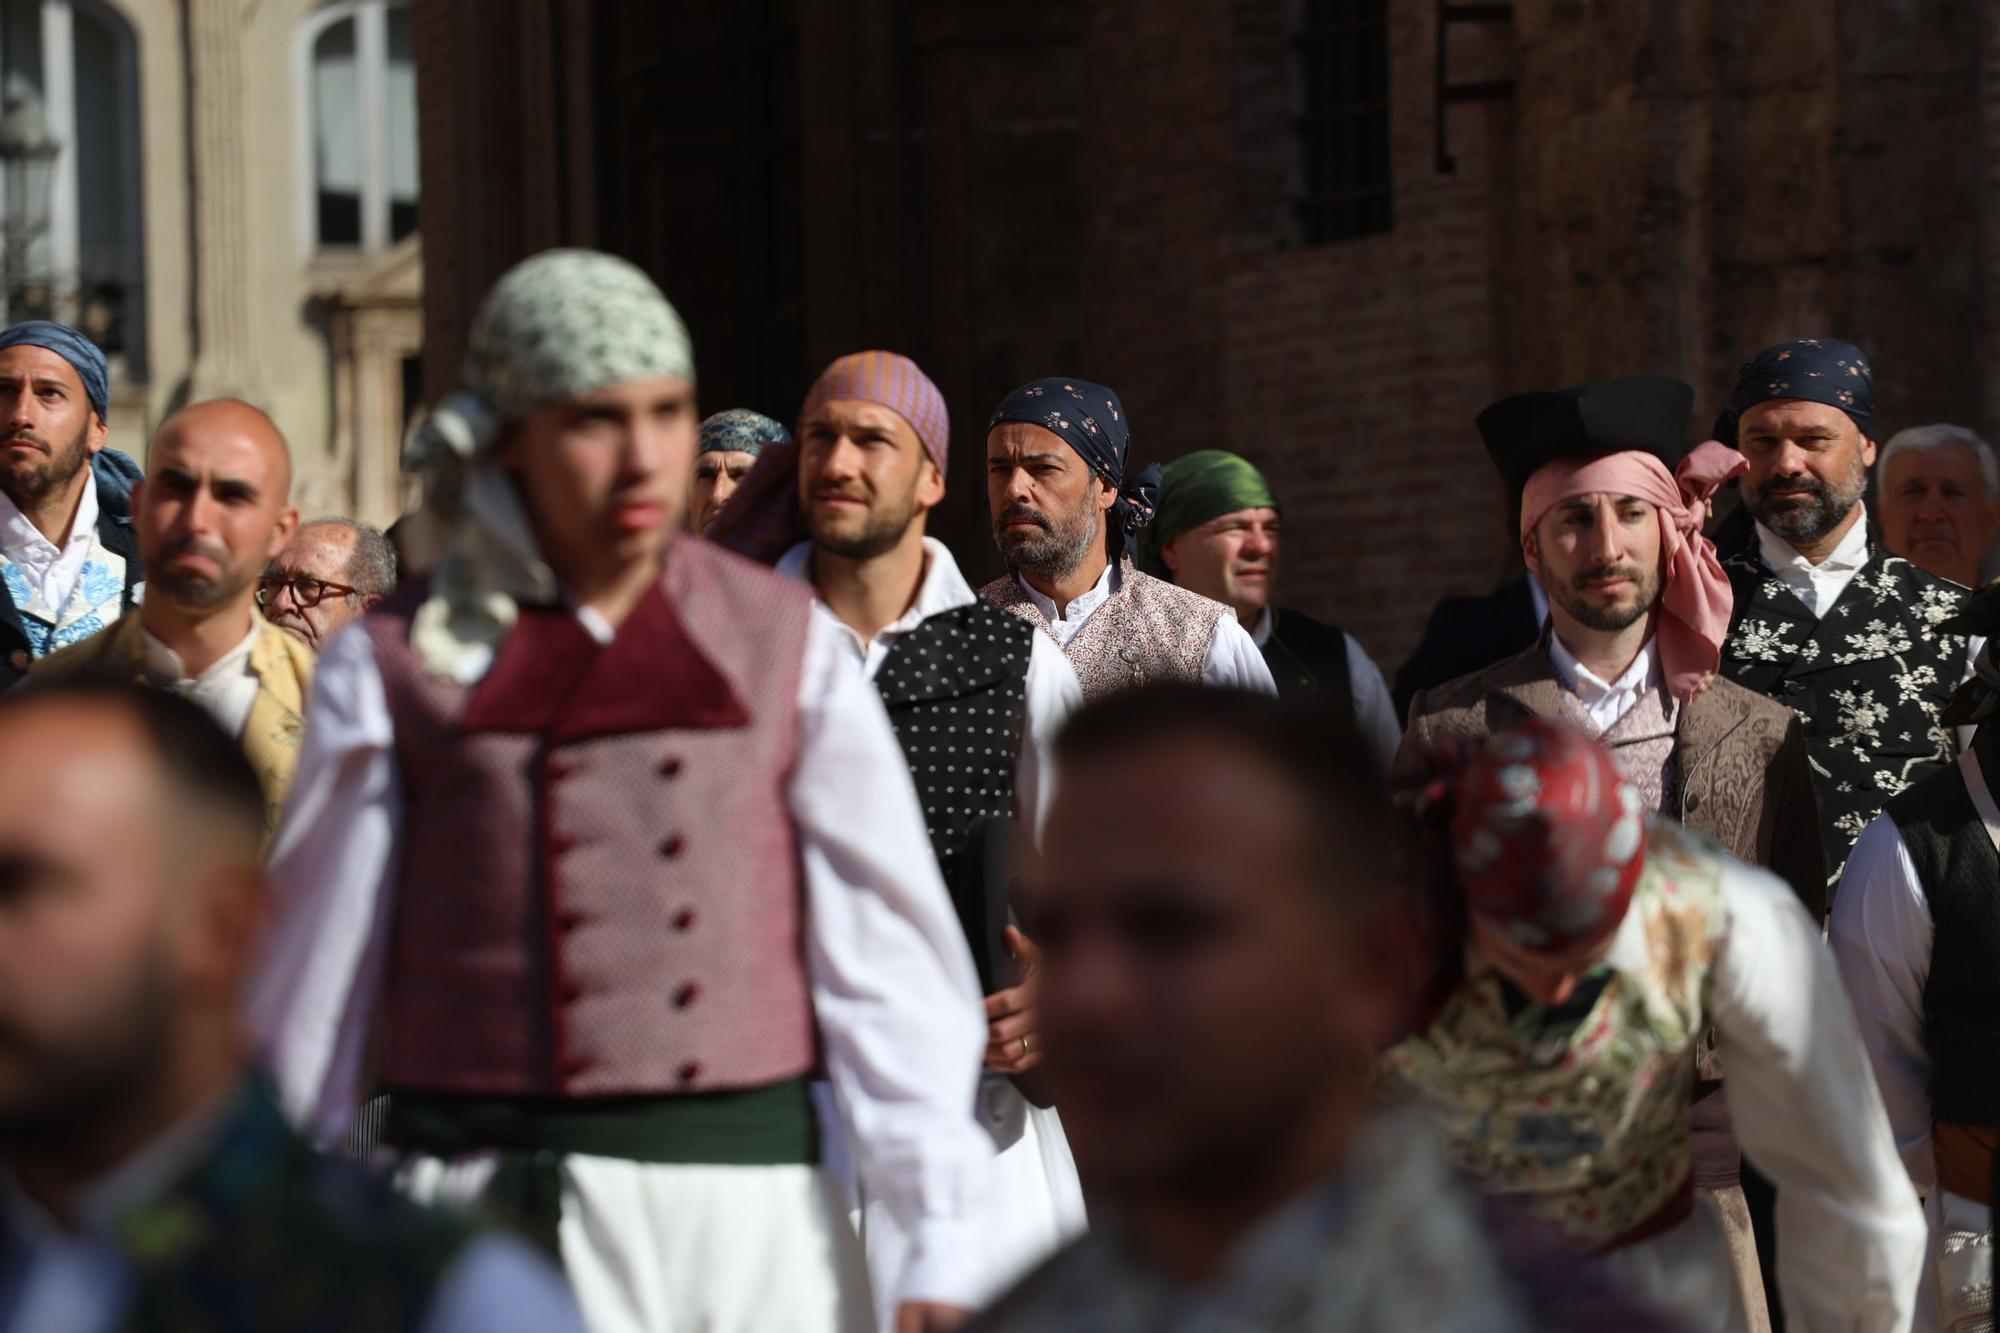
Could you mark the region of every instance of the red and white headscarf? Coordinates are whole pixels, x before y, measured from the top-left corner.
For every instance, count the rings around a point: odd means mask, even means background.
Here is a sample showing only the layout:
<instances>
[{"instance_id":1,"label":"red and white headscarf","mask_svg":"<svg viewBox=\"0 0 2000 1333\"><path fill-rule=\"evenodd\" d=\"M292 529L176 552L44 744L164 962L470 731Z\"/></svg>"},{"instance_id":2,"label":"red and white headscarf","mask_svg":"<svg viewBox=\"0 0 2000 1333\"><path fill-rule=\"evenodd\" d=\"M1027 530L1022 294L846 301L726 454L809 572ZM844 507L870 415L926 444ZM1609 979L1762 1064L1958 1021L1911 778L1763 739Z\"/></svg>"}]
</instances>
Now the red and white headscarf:
<instances>
[{"instance_id":1,"label":"red and white headscarf","mask_svg":"<svg viewBox=\"0 0 2000 1333\"><path fill-rule=\"evenodd\" d=\"M1747 469L1747 461L1736 450L1710 440L1692 450L1671 474L1658 456L1635 450L1585 458L1562 458L1546 464L1531 475L1524 487L1519 532L1525 549L1537 522L1559 503L1585 494L1606 493L1643 499L1654 506L1659 517L1664 571L1656 638L1669 692L1685 703L1716 673L1733 608L1733 593L1713 545L1703 533L1714 493L1723 483Z\"/></svg>"},{"instance_id":2,"label":"red and white headscarf","mask_svg":"<svg viewBox=\"0 0 2000 1333\"><path fill-rule=\"evenodd\" d=\"M1452 863L1467 911L1523 951L1558 954L1609 939L1623 920L1644 864L1646 816L1644 798L1621 775L1608 750L1582 732L1554 719L1533 718L1443 762L1444 772L1425 790L1425 805L1448 811L1444 822Z\"/></svg>"}]
</instances>

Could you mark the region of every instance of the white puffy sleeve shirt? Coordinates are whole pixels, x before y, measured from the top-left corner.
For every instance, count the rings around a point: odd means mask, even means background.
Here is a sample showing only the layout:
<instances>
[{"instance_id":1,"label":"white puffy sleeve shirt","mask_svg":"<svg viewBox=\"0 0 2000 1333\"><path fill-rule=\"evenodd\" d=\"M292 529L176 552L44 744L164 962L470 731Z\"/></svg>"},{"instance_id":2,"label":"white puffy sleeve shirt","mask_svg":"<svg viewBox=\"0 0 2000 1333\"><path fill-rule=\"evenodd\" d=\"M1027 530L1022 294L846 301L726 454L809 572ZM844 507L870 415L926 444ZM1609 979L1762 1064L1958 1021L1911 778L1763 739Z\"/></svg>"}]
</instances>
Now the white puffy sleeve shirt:
<instances>
[{"instance_id":1,"label":"white puffy sleeve shirt","mask_svg":"<svg viewBox=\"0 0 2000 1333\"><path fill-rule=\"evenodd\" d=\"M857 1144L861 1179L892 1211L914 1241L897 1298L967 1304L982 1290L978 1218L994 1150L971 1113L987 1035L976 974L934 860L907 768L875 689L841 657L842 647L822 617L810 621L799 692L801 748L788 793L798 833L806 902L805 958L828 1077ZM279 910L248 1015L286 1106L317 1139L334 1142L356 1109L393 918L393 867L405 807L384 688L368 635L357 626L336 635L319 659L299 767L270 862ZM597 638L607 638L601 620L579 614Z\"/></svg>"},{"instance_id":2,"label":"white puffy sleeve shirt","mask_svg":"<svg viewBox=\"0 0 2000 1333\"><path fill-rule=\"evenodd\" d=\"M1815 925L1787 886L1772 874L1731 860L1723 873L1728 922L1709 979L1709 1016L1717 1030L1734 1130L1745 1154L1776 1187L1780 1287L1788 1317L1797 1328L1902 1331L1910 1326L1926 1252L1927 1226L1897 1150L1842 981Z\"/></svg>"}]
</instances>

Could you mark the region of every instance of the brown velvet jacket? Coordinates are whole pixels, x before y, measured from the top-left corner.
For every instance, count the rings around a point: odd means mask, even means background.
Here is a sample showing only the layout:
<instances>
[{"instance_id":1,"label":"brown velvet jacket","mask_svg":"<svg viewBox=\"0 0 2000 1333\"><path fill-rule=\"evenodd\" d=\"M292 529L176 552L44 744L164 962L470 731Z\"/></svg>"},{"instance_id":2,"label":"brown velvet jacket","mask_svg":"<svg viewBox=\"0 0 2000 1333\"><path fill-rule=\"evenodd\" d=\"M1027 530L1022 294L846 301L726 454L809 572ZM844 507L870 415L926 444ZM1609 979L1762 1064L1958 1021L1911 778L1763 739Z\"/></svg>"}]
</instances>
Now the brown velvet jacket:
<instances>
[{"instance_id":1,"label":"brown velvet jacket","mask_svg":"<svg viewBox=\"0 0 2000 1333\"><path fill-rule=\"evenodd\" d=\"M1673 769L1675 784L1663 812L1711 838L1740 860L1769 869L1790 884L1816 920L1824 920L1826 872L1824 848L1803 730L1791 709L1717 675L1680 711ZM1562 718L1561 685L1548 655L1546 634L1536 645L1487 669L1414 696L1406 734L1392 770L1392 785L1400 791L1420 787L1427 775L1424 751L1445 737L1481 737L1535 715Z\"/></svg>"}]
</instances>

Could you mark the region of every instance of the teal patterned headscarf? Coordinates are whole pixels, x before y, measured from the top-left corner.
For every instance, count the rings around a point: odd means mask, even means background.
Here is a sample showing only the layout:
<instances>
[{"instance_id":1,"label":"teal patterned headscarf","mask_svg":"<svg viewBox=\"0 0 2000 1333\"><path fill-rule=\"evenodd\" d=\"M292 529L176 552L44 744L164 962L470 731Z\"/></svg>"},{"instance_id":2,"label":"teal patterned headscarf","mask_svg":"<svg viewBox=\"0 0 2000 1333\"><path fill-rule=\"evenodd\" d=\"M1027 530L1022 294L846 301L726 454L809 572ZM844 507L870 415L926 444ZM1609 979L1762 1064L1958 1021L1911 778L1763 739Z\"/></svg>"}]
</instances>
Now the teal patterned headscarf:
<instances>
[{"instance_id":1,"label":"teal patterned headscarf","mask_svg":"<svg viewBox=\"0 0 2000 1333\"><path fill-rule=\"evenodd\" d=\"M561 596L554 574L542 560L514 486L491 454L503 426L533 411L620 383L661 378L695 379L691 341L678 314L650 278L628 261L594 251L559 249L532 256L504 274L482 303L470 329L461 391L448 397L415 425L405 448L405 468L424 477L419 540L438 552L427 599L412 623L412 644L431 671L465 683L482 675L500 641L514 623L520 602L552 603Z\"/></svg>"},{"instance_id":2,"label":"teal patterned headscarf","mask_svg":"<svg viewBox=\"0 0 2000 1333\"><path fill-rule=\"evenodd\" d=\"M740 452L759 457L766 447L792 443L792 434L782 424L758 412L739 408L720 411L703 420L699 429L698 453Z\"/></svg>"},{"instance_id":3,"label":"teal patterned headscarf","mask_svg":"<svg viewBox=\"0 0 2000 1333\"><path fill-rule=\"evenodd\" d=\"M1210 449L1190 454L1164 465L1156 514L1141 543L1136 562L1142 571L1162 579L1172 580L1160 548L1180 535L1225 514L1260 508L1279 509L1278 502L1261 472L1247 460L1229 451Z\"/></svg>"}]
</instances>

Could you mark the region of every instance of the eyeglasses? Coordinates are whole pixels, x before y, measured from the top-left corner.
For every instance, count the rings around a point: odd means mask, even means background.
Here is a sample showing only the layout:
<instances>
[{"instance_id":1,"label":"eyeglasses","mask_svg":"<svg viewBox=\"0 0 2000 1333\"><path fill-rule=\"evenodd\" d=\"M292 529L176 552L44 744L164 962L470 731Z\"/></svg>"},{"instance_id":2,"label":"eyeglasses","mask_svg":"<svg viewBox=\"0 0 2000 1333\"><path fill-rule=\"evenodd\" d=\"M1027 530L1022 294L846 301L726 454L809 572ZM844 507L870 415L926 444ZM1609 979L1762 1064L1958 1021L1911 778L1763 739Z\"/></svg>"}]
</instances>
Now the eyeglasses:
<instances>
[{"instance_id":1,"label":"eyeglasses","mask_svg":"<svg viewBox=\"0 0 2000 1333\"><path fill-rule=\"evenodd\" d=\"M279 590L289 588L295 605L302 609L310 609L318 606L328 595L345 596L359 595L360 590L352 586L328 581L301 574L287 574L272 570L261 577L257 585L256 598L260 607L268 606Z\"/></svg>"}]
</instances>

